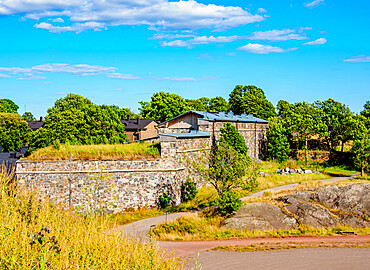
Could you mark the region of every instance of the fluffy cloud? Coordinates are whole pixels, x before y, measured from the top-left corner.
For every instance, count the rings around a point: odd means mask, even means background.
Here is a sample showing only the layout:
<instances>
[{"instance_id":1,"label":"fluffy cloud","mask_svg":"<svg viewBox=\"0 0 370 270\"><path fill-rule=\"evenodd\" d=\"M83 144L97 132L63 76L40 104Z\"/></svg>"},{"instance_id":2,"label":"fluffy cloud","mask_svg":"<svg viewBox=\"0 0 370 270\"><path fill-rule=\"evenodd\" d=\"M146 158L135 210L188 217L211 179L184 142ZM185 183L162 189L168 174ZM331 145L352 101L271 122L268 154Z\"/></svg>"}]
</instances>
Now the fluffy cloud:
<instances>
[{"instance_id":1,"label":"fluffy cloud","mask_svg":"<svg viewBox=\"0 0 370 270\"><path fill-rule=\"evenodd\" d=\"M302 40L307 39L307 37L302 35L297 34L296 35L295 30L289 29L285 29L281 30L277 30L263 31L254 32L249 38L249 39L254 40L265 40L277 42L277 41L298 40Z\"/></svg>"},{"instance_id":2,"label":"fluffy cloud","mask_svg":"<svg viewBox=\"0 0 370 270\"><path fill-rule=\"evenodd\" d=\"M1 74L0 72L0 78L11 78L11 76L6 74Z\"/></svg>"},{"instance_id":3,"label":"fluffy cloud","mask_svg":"<svg viewBox=\"0 0 370 270\"><path fill-rule=\"evenodd\" d=\"M92 65L82 64L73 65L58 63L49 64L37 65L30 68L10 67L0 67L0 72L22 76L17 79L22 80L43 80L47 78L41 75L48 73L58 73L69 74L83 77L88 76L105 75L110 78L125 79L136 79L140 78L130 74L116 73L117 68L113 67L108 67L96 65Z\"/></svg>"},{"instance_id":4,"label":"fluffy cloud","mask_svg":"<svg viewBox=\"0 0 370 270\"><path fill-rule=\"evenodd\" d=\"M188 40L175 40L167 42L166 41L162 43L162 46L179 47L187 47L191 48L195 45L205 44L216 43L228 43L243 38L243 37L234 35L236 36L220 36L216 37L212 36L206 37L208 36L198 36Z\"/></svg>"},{"instance_id":5,"label":"fluffy cloud","mask_svg":"<svg viewBox=\"0 0 370 270\"><path fill-rule=\"evenodd\" d=\"M260 54L279 53L283 53L292 51L297 49L298 48L293 48L285 49L278 47L274 47L269 45L255 44L250 43L246 45L238 48L238 50L245 51L256 54Z\"/></svg>"},{"instance_id":6,"label":"fluffy cloud","mask_svg":"<svg viewBox=\"0 0 370 270\"><path fill-rule=\"evenodd\" d=\"M362 55L358 56L351 57L350 59L345 59L344 62L357 63L361 63L370 62L370 56Z\"/></svg>"},{"instance_id":7,"label":"fluffy cloud","mask_svg":"<svg viewBox=\"0 0 370 270\"><path fill-rule=\"evenodd\" d=\"M92 22L80 23L76 23L70 26L55 26L49 23L43 22L42 23L36 24L34 26L35 28L44 29L48 30L49 32L56 33L73 31L74 32L79 33L89 29L94 29L94 31L101 31L99 30L106 27L103 23Z\"/></svg>"},{"instance_id":8,"label":"fluffy cloud","mask_svg":"<svg viewBox=\"0 0 370 270\"><path fill-rule=\"evenodd\" d=\"M321 38L317 39L317 40L305 43L302 45L321 45L327 43L327 42L326 38Z\"/></svg>"},{"instance_id":9,"label":"fluffy cloud","mask_svg":"<svg viewBox=\"0 0 370 270\"><path fill-rule=\"evenodd\" d=\"M77 32L93 28L88 26L95 23L97 27L102 28L109 26L126 25L147 25L153 29L162 30L201 29L205 28L218 29L226 29L264 20L264 17L260 15L253 15L246 10L240 7L205 4L199 3L194 0L183 1L155 0L107 0L103 1L99 0L12 0L12 1L0 1L0 15L4 15L25 14L25 18L36 19L49 19L52 17L68 17L73 24L59 27L48 24L38 23L36 27L48 30L52 32L75 31Z\"/></svg>"},{"instance_id":10,"label":"fluffy cloud","mask_svg":"<svg viewBox=\"0 0 370 270\"><path fill-rule=\"evenodd\" d=\"M325 0L315 0L312 2L304 4L305 7L310 8L316 7L318 5L325 2L323 1Z\"/></svg>"},{"instance_id":11,"label":"fluffy cloud","mask_svg":"<svg viewBox=\"0 0 370 270\"><path fill-rule=\"evenodd\" d=\"M268 11L266 9L262 8L258 8L258 12L261 13L265 13Z\"/></svg>"}]
</instances>

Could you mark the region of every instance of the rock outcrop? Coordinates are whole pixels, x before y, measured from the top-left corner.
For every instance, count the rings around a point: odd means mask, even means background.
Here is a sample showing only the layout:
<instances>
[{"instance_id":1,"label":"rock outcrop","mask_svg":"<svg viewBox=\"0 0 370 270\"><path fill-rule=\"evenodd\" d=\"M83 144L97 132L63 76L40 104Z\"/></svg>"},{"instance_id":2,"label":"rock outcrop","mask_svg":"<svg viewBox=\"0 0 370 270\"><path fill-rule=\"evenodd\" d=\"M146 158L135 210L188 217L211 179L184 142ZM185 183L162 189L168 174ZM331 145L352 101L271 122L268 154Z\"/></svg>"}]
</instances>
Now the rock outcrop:
<instances>
[{"instance_id":1,"label":"rock outcrop","mask_svg":"<svg viewBox=\"0 0 370 270\"><path fill-rule=\"evenodd\" d=\"M317 228L322 228L340 225L347 225L353 227L370 227L370 183L364 184L354 184L343 187L339 187L335 185L327 187L311 192L297 192L291 195L283 196L277 199L283 204L279 207L266 203L250 203L236 212L234 216L225 220L222 226L226 228L246 230L283 230L296 228L300 224L311 226Z\"/></svg>"}]
</instances>

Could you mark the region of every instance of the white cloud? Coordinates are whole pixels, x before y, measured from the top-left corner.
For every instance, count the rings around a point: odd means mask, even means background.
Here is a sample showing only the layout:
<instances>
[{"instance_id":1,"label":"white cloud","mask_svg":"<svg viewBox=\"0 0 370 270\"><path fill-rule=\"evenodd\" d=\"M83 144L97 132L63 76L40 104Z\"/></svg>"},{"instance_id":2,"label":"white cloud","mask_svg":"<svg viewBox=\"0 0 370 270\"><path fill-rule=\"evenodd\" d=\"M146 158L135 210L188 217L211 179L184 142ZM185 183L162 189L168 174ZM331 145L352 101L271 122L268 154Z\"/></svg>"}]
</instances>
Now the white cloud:
<instances>
[{"instance_id":1,"label":"white cloud","mask_svg":"<svg viewBox=\"0 0 370 270\"><path fill-rule=\"evenodd\" d=\"M196 59L203 59L214 60L214 58L209 54L211 53L203 53L199 55Z\"/></svg>"},{"instance_id":2,"label":"white cloud","mask_svg":"<svg viewBox=\"0 0 370 270\"><path fill-rule=\"evenodd\" d=\"M130 74L114 73L109 73L108 72L107 77L112 78L120 79L125 80L139 79L141 78Z\"/></svg>"},{"instance_id":3,"label":"white cloud","mask_svg":"<svg viewBox=\"0 0 370 270\"><path fill-rule=\"evenodd\" d=\"M16 74L23 77L18 77L19 80L43 80L47 78L43 76L40 76L46 73L58 73L69 74L83 77L88 76L106 75L108 78L127 79L139 79L139 77L129 74L116 73L117 68L95 65L80 64L74 65L58 63L47 64L37 65L30 68L10 67L0 67L0 72L11 74Z\"/></svg>"},{"instance_id":4,"label":"white cloud","mask_svg":"<svg viewBox=\"0 0 370 270\"><path fill-rule=\"evenodd\" d=\"M370 56L362 55L358 55L360 56L356 56L349 58L351 59L345 59L344 62L355 63L361 63L370 62Z\"/></svg>"},{"instance_id":5,"label":"white cloud","mask_svg":"<svg viewBox=\"0 0 370 270\"><path fill-rule=\"evenodd\" d=\"M197 35L191 34L175 34L161 33L157 33L148 39L151 40L155 40L168 39L166 40L174 39L187 38L191 37L195 37Z\"/></svg>"},{"instance_id":6,"label":"white cloud","mask_svg":"<svg viewBox=\"0 0 370 270\"><path fill-rule=\"evenodd\" d=\"M202 76L201 78L187 77L164 77L158 76L156 77L150 77L153 79L162 81L163 80L173 81L180 82L195 82L199 81L212 80L217 79L220 77L206 76Z\"/></svg>"},{"instance_id":7,"label":"white cloud","mask_svg":"<svg viewBox=\"0 0 370 270\"><path fill-rule=\"evenodd\" d=\"M302 45L321 45L327 43L327 42L326 38L321 38L317 39L317 40L305 43Z\"/></svg>"},{"instance_id":8,"label":"white cloud","mask_svg":"<svg viewBox=\"0 0 370 270\"><path fill-rule=\"evenodd\" d=\"M246 45L238 48L238 50L245 51L256 54L260 54L279 53L283 53L292 51L297 49L298 48L293 48L285 49L278 47L274 47L269 45L255 44L250 43Z\"/></svg>"},{"instance_id":9,"label":"white cloud","mask_svg":"<svg viewBox=\"0 0 370 270\"><path fill-rule=\"evenodd\" d=\"M253 15L243 8L236 6L227 6L212 4L205 4L199 3L194 0L183 1L155 0L44 0L13 0L11 1L0 1L0 15L5 15L24 14L25 18L34 19L49 19L52 17L68 16L73 25L60 26L61 28L48 24L38 23L36 27L48 30L52 32L75 31L77 32L93 28L88 26L89 23L95 23L102 28L109 26L128 25L146 25L154 29L166 29L185 30L204 29L208 28L215 29L226 29L264 20L264 17L260 15Z\"/></svg>"},{"instance_id":10,"label":"white cloud","mask_svg":"<svg viewBox=\"0 0 370 270\"><path fill-rule=\"evenodd\" d=\"M258 12L261 13L265 13L268 11L266 9L262 8L258 8Z\"/></svg>"},{"instance_id":11,"label":"white cloud","mask_svg":"<svg viewBox=\"0 0 370 270\"><path fill-rule=\"evenodd\" d=\"M310 8L316 7L318 5L322 3L323 5L324 1L325 0L315 0L312 2L304 4L305 7Z\"/></svg>"},{"instance_id":12,"label":"white cloud","mask_svg":"<svg viewBox=\"0 0 370 270\"><path fill-rule=\"evenodd\" d=\"M277 41L298 40L302 40L307 39L307 37L302 35L297 34L296 35L295 30L289 29L285 29L281 30L277 30L263 31L254 32L249 38L249 39L254 40L267 40L276 42Z\"/></svg>"},{"instance_id":13,"label":"white cloud","mask_svg":"<svg viewBox=\"0 0 370 270\"><path fill-rule=\"evenodd\" d=\"M57 18L53 19L49 19L53 22L64 23L64 20L61 18Z\"/></svg>"},{"instance_id":14,"label":"white cloud","mask_svg":"<svg viewBox=\"0 0 370 270\"><path fill-rule=\"evenodd\" d=\"M71 26L55 26L49 23L41 22L43 23L35 24L34 26L35 28L44 29L48 30L49 32L56 33L73 31L74 32L79 33L89 29L94 29L94 31L99 31L103 28L106 29L105 25L103 23L93 22L80 23L76 23Z\"/></svg>"},{"instance_id":15,"label":"white cloud","mask_svg":"<svg viewBox=\"0 0 370 270\"><path fill-rule=\"evenodd\" d=\"M226 53L226 55L231 56L236 56L236 53L234 52L228 52L230 53Z\"/></svg>"},{"instance_id":16,"label":"white cloud","mask_svg":"<svg viewBox=\"0 0 370 270\"><path fill-rule=\"evenodd\" d=\"M0 78L11 78L11 76L6 74L1 74L0 72Z\"/></svg>"},{"instance_id":17,"label":"white cloud","mask_svg":"<svg viewBox=\"0 0 370 270\"><path fill-rule=\"evenodd\" d=\"M188 40L180 40L166 41L162 43L162 46L171 47L186 47L191 48L195 45L201 45L215 43L227 43L232 42L239 39L246 38L244 37L234 35L236 36L220 36L216 37L212 36L206 37L208 36L198 36Z\"/></svg>"}]
</instances>

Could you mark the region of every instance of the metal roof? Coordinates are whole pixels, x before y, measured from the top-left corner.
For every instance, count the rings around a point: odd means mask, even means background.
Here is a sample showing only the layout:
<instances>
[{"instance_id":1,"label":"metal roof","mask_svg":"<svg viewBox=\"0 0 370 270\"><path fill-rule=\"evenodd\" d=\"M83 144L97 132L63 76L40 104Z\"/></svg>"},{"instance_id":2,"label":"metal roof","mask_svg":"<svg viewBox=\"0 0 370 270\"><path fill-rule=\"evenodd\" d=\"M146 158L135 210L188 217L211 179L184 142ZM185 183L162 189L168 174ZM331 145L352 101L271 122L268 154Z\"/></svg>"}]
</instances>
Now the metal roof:
<instances>
[{"instance_id":1,"label":"metal roof","mask_svg":"<svg viewBox=\"0 0 370 270\"><path fill-rule=\"evenodd\" d=\"M212 135L208 132L207 132L196 130L192 130L188 133L161 133L158 135L174 137L179 138L192 138L209 137Z\"/></svg>"},{"instance_id":2,"label":"metal roof","mask_svg":"<svg viewBox=\"0 0 370 270\"><path fill-rule=\"evenodd\" d=\"M251 114L243 114L239 115L235 114L232 112L224 113L226 112L210 113L212 112L196 111L190 110L169 120L159 124L157 125L159 126L165 123L169 122L182 116L191 113L198 114L203 120L214 121L235 122L247 122L268 123L268 121L260 118L255 117Z\"/></svg>"}]
</instances>

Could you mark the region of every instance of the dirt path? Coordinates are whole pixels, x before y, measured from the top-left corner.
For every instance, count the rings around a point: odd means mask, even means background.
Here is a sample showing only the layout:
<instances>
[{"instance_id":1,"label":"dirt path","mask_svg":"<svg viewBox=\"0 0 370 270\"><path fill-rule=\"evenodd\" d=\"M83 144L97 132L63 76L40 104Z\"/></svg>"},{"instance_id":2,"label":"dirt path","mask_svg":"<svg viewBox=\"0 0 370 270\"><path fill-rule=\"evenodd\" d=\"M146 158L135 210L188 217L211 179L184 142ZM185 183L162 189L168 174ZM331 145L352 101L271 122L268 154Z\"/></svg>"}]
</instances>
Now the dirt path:
<instances>
[{"instance_id":1,"label":"dirt path","mask_svg":"<svg viewBox=\"0 0 370 270\"><path fill-rule=\"evenodd\" d=\"M176 257L186 257L190 256L195 255L199 252L203 252L209 250L218 246L226 246L247 245L265 243L282 243L280 244L289 243L318 243L322 242L327 243L366 243L370 241L370 236L366 235L359 236L355 235L347 235L345 236L327 236L323 237L313 236L296 236L280 238L254 238L242 239L222 240L200 241L162 241L158 242L159 247L163 250L169 252L174 252Z\"/></svg>"}]
</instances>

